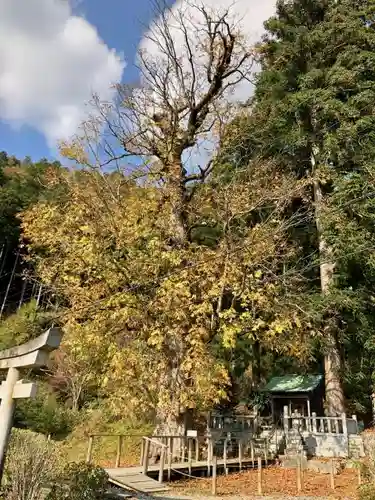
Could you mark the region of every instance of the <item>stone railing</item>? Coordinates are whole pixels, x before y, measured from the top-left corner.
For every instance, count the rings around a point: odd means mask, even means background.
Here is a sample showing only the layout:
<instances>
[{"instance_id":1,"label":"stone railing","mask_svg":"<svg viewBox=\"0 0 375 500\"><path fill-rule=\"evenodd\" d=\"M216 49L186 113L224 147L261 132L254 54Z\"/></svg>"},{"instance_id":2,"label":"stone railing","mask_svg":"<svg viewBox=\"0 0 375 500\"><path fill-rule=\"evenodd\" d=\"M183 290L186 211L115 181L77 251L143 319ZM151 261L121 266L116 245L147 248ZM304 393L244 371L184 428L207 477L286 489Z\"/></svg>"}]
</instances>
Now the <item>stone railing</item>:
<instances>
[{"instance_id":1,"label":"stone railing","mask_svg":"<svg viewBox=\"0 0 375 500\"><path fill-rule=\"evenodd\" d=\"M358 426L357 419L354 414L350 419L344 414L336 417L318 416L314 413L309 417L301 416L296 413L292 414L293 415L284 414L284 430L287 431L293 428L297 428L302 433L306 432L314 434L338 434L342 435L351 434L358 434Z\"/></svg>"},{"instance_id":2,"label":"stone railing","mask_svg":"<svg viewBox=\"0 0 375 500\"><path fill-rule=\"evenodd\" d=\"M286 449L286 455L290 456L296 453L296 444L302 445L308 456L334 457L363 456L363 444L361 436L359 434L357 419L355 415L348 419L345 413L336 417L318 416L314 413L310 417L302 416L295 412L291 415L288 414L288 409L285 407L284 412L283 423L287 446Z\"/></svg>"}]
</instances>

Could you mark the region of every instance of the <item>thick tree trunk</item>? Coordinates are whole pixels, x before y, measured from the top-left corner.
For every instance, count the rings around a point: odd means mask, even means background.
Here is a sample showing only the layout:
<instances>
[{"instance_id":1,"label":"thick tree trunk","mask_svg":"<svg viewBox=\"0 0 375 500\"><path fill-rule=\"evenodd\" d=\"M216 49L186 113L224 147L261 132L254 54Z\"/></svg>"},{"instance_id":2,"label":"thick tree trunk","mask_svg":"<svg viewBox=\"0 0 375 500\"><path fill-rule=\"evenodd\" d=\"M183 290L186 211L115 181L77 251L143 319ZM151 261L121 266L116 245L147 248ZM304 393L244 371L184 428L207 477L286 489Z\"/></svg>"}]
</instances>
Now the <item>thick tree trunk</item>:
<instances>
[{"instance_id":1,"label":"thick tree trunk","mask_svg":"<svg viewBox=\"0 0 375 500\"><path fill-rule=\"evenodd\" d=\"M181 403L181 393L186 387L187 381L182 378L180 368L185 355L184 346L181 339L174 338L170 340L166 349L165 354L168 360L168 364L161 374L160 381L160 386L167 390L165 397L168 393L168 401L163 401L163 404L158 406L156 413L156 426L153 434L156 436L168 437L169 436L185 436L187 428L191 427L192 423L192 411L185 407ZM173 458L177 458L182 454L182 450L185 443L184 439L179 439L175 438L173 441ZM157 460L157 453L161 451L160 450L152 450L152 458Z\"/></svg>"},{"instance_id":2,"label":"thick tree trunk","mask_svg":"<svg viewBox=\"0 0 375 500\"><path fill-rule=\"evenodd\" d=\"M186 188L184 182L184 170L179 157L173 159L171 163L167 168L169 173L168 180L169 197L172 207L172 225L174 232L174 238L178 243L179 245L183 246L189 241L188 226L188 221L187 210L189 202L188 203Z\"/></svg>"},{"instance_id":3,"label":"thick tree trunk","mask_svg":"<svg viewBox=\"0 0 375 500\"><path fill-rule=\"evenodd\" d=\"M191 428L193 423L193 418L191 410L186 410L186 411L177 416L168 414L162 411L157 416L157 424L154 431L154 436L174 436L173 443L172 457L177 460L181 459L184 449L185 443L185 439L178 439L178 436L186 436L187 429ZM151 462L157 462L160 450L156 447L151 447Z\"/></svg>"},{"instance_id":4,"label":"thick tree trunk","mask_svg":"<svg viewBox=\"0 0 375 500\"><path fill-rule=\"evenodd\" d=\"M185 178L186 173L181 161L181 154L178 150L171 153L169 160L164 165L167 182L167 192L166 197L171 205L171 218L172 238L177 245L181 247L186 246L189 241L188 214L189 200L186 187ZM156 418L157 422L154 432L154 436L174 436L172 457L176 459L181 458L185 444L184 436L186 436L186 430L192 427L193 421L193 415L191 410L180 408L180 413L175 409L180 405L174 404L171 400L171 408L169 411L165 408L160 408L157 412ZM182 384L179 379L180 375L180 366L185 355L183 341L168 344L168 357L170 361L170 365L169 369L165 375L166 379L164 382L169 387L172 400L176 396L178 391ZM151 454L154 461L158 458L158 449L152 446ZM181 439L177 438L181 435Z\"/></svg>"},{"instance_id":5,"label":"thick tree trunk","mask_svg":"<svg viewBox=\"0 0 375 500\"><path fill-rule=\"evenodd\" d=\"M257 340L255 340L253 346L253 387L258 388L260 384L261 380L261 351L260 342Z\"/></svg>"},{"instance_id":6,"label":"thick tree trunk","mask_svg":"<svg viewBox=\"0 0 375 500\"><path fill-rule=\"evenodd\" d=\"M341 376L342 364L339 350L335 336L331 328L328 328L326 332L326 352L324 358L325 380L326 404L326 413L331 416L340 415L345 411L345 403L343 390L341 380Z\"/></svg>"},{"instance_id":7,"label":"thick tree trunk","mask_svg":"<svg viewBox=\"0 0 375 500\"><path fill-rule=\"evenodd\" d=\"M177 416L171 415L167 415L162 411L157 417L157 423L154 434L159 435L169 436L173 435L177 436L181 436L186 434L186 430L192 426L192 413L190 410L186 410L186 411Z\"/></svg>"},{"instance_id":8,"label":"thick tree trunk","mask_svg":"<svg viewBox=\"0 0 375 500\"><path fill-rule=\"evenodd\" d=\"M371 396L372 418L372 426L374 426L375 424L375 392L373 392ZM373 390L375 390L374 388Z\"/></svg>"},{"instance_id":9,"label":"thick tree trunk","mask_svg":"<svg viewBox=\"0 0 375 500\"><path fill-rule=\"evenodd\" d=\"M341 381L342 365L339 346L336 335L336 327L329 321L325 332L325 348L324 359L325 381L326 405L326 411L328 415L341 415L345 410L345 406L344 395ZM319 242L320 268L320 277L322 294L328 294L333 281L335 265L332 255L332 249L327 243L324 237L320 218L323 199L322 189L318 180L314 180L314 196L315 206L316 224ZM315 171L315 158L313 154L311 162Z\"/></svg>"}]
</instances>

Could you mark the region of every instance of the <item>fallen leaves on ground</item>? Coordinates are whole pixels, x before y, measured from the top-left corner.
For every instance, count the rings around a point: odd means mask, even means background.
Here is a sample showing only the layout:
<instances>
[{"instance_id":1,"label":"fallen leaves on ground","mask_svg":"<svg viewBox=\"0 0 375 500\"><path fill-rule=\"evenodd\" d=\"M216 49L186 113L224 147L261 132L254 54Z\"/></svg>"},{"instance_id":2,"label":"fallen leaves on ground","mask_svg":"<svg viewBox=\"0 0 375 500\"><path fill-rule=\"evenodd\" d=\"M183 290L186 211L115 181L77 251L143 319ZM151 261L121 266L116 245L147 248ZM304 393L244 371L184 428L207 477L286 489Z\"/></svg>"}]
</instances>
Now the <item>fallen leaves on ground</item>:
<instances>
[{"instance_id":1,"label":"fallen leaves on ground","mask_svg":"<svg viewBox=\"0 0 375 500\"><path fill-rule=\"evenodd\" d=\"M296 469L287 469L279 467L270 467L263 470L262 489L263 495L278 495L299 496L303 495L320 497L345 498L356 498L357 494L358 480L357 471L354 469L344 469L334 478L335 484L335 490L331 489L330 474L321 474L310 471L304 471L303 476L303 487L300 493L297 489L297 474ZM221 496L228 495L257 495L258 481L258 470L251 470L225 476L217 476L217 494ZM212 478L198 478L190 480L182 480L177 482L173 482L173 490L186 494L199 493L201 494L211 492L212 482Z\"/></svg>"}]
</instances>

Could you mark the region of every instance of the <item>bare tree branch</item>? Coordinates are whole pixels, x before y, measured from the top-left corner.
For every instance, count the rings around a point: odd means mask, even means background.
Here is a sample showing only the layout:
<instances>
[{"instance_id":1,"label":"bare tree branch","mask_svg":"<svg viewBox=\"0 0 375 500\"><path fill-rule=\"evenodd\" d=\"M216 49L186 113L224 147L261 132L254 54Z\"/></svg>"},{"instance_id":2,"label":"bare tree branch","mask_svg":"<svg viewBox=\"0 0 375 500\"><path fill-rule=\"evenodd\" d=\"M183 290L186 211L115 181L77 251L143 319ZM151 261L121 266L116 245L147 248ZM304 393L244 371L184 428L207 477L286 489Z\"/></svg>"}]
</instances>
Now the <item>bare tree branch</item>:
<instances>
[{"instance_id":1,"label":"bare tree branch","mask_svg":"<svg viewBox=\"0 0 375 500\"><path fill-rule=\"evenodd\" d=\"M168 194L163 197L170 204L177 237L181 244L188 238L189 206L195 191L191 183L203 183L210 174L214 164L212 160L205 166L191 166L186 163L186 156L189 150L209 137L215 137L216 143L221 141L217 136L222 132L229 115L228 93L243 81L247 80L254 60L253 50L249 47L239 25L234 19L232 7L222 10L210 9L199 3L188 2L187 7L169 8L163 0L156 0L154 7L158 17L145 36L146 41L139 51L138 60L141 84L130 87L123 85L118 86L117 101L114 106L100 101L93 97L98 117L86 126L85 143L95 142L95 147L88 147L90 157L95 159L96 168L103 170L113 163L120 171L122 159L133 156L154 159L152 171L156 182L162 182Z\"/></svg>"}]
</instances>

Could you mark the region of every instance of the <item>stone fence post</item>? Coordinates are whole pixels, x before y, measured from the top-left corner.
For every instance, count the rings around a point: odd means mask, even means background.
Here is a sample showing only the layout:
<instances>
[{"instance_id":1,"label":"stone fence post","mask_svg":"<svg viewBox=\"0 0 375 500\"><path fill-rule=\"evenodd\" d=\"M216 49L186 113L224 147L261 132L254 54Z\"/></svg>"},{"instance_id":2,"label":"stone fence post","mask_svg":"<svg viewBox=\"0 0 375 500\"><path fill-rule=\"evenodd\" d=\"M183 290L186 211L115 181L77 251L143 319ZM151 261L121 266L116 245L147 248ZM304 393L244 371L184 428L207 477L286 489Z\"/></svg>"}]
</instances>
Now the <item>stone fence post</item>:
<instances>
[{"instance_id":1,"label":"stone fence post","mask_svg":"<svg viewBox=\"0 0 375 500\"><path fill-rule=\"evenodd\" d=\"M342 425L343 433L346 437L348 434L348 430L347 425L346 414L344 413L342 413Z\"/></svg>"},{"instance_id":2,"label":"stone fence post","mask_svg":"<svg viewBox=\"0 0 375 500\"><path fill-rule=\"evenodd\" d=\"M316 412L312 412L312 429L313 433L316 433L317 431L317 417Z\"/></svg>"},{"instance_id":3,"label":"stone fence post","mask_svg":"<svg viewBox=\"0 0 375 500\"><path fill-rule=\"evenodd\" d=\"M288 434L289 426L289 417L288 406L284 406L283 411L283 421L284 431L286 435Z\"/></svg>"}]
</instances>

